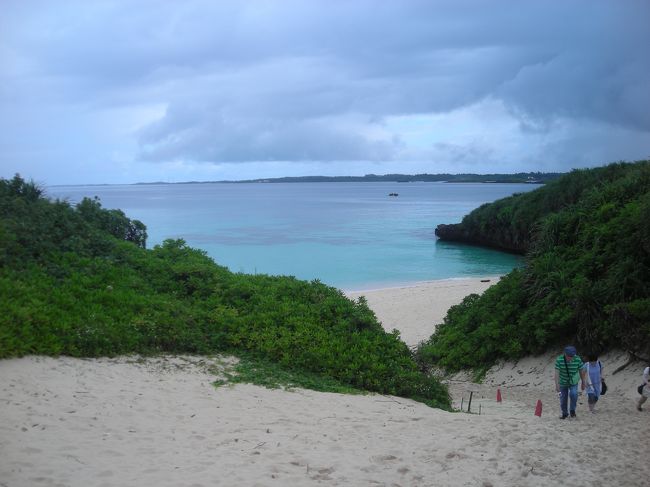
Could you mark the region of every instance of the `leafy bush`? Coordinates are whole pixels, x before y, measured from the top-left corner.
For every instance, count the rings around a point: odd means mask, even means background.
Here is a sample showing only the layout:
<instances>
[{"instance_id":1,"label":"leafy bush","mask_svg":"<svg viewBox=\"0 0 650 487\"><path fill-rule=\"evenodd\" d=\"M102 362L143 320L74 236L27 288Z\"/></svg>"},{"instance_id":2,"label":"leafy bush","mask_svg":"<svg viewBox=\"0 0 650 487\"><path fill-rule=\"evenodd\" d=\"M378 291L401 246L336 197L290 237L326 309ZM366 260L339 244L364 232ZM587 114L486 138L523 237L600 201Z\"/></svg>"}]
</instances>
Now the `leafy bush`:
<instances>
[{"instance_id":1,"label":"leafy bush","mask_svg":"<svg viewBox=\"0 0 650 487\"><path fill-rule=\"evenodd\" d=\"M436 333L418 350L418 360L425 364L437 363L450 369L490 365L500 358L515 359L528 354L541 352L564 341L576 341L583 351L599 353L611 347L621 347L640 357L650 359L650 193L650 161L641 161L634 164L619 163L596 169L576 171L531 193L504 200L475 211L472 222L487 222L506 206L513 220L495 224L490 231L514 231L520 240L527 240L527 260L523 270L515 270L482 295L468 298L460 305L451 309ZM516 215L526 214L526 218L517 220Z\"/></svg>"},{"instance_id":2,"label":"leafy bush","mask_svg":"<svg viewBox=\"0 0 650 487\"><path fill-rule=\"evenodd\" d=\"M628 163L617 163L594 169L579 169L549 182L543 187L531 192L515 194L491 203L485 204L466 215L459 224L441 225L436 229L436 233L442 240L457 240L472 244L478 244L523 254L527 253L538 238L537 232L538 226L545 217L573 206L583 199L583 195L598 188L605 187L625 176L633 165Z\"/></svg>"},{"instance_id":3,"label":"leafy bush","mask_svg":"<svg viewBox=\"0 0 650 487\"><path fill-rule=\"evenodd\" d=\"M28 354L87 356L168 352L188 353L241 352L272 362L289 371L311 374L359 389L414 398L434 406L449 408L448 390L438 382L419 371L411 353L396 333L386 333L364 301L350 301L338 290L316 281L309 283L290 277L235 274L216 264L204 252L187 246L183 240L168 240L150 250L146 250L146 229L142 223L128 219L120 210L104 210L98 200L85 199L74 208L66 202L45 200L40 189L18 177L0 182L0 358Z\"/></svg>"}]
</instances>

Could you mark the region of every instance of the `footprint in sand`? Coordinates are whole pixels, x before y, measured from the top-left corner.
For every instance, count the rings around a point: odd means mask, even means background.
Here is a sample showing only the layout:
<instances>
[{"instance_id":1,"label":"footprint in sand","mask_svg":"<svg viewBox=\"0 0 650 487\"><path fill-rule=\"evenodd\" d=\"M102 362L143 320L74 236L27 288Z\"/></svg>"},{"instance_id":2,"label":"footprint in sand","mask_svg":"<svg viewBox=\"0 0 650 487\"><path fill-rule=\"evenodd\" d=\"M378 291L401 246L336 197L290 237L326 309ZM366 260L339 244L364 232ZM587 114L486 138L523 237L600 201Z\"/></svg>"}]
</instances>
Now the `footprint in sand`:
<instances>
[{"instance_id":1,"label":"footprint in sand","mask_svg":"<svg viewBox=\"0 0 650 487\"><path fill-rule=\"evenodd\" d=\"M456 451L452 451L448 453L445 456L446 459L452 459L456 458L460 459L467 458L467 455L464 454Z\"/></svg>"},{"instance_id":2,"label":"footprint in sand","mask_svg":"<svg viewBox=\"0 0 650 487\"><path fill-rule=\"evenodd\" d=\"M399 459L396 456L392 455L379 455L371 457L371 460L376 463L383 464L395 461Z\"/></svg>"},{"instance_id":3,"label":"footprint in sand","mask_svg":"<svg viewBox=\"0 0 650 487\"><path fill-rule=\"evenodd\" d=\"M331 474L336 470L332 467L328 467L326 468L322 468L316 469L317 474L310 475L310 478L314 480L331 480L330 474Z\"/></svg>"}]
</instances>

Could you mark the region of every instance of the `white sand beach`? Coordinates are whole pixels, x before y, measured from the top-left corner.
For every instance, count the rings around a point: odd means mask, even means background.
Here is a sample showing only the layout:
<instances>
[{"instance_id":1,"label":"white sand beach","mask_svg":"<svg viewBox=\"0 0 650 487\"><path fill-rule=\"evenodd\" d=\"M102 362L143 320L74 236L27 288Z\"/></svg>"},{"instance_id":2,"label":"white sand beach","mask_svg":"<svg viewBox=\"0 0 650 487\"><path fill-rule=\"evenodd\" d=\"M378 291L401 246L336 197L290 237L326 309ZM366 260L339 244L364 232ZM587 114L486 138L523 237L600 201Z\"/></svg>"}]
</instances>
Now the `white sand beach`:
<instances>
[{"instance_id":1,"label":"white sand beach","mask_svg":"<svg viewBox=\"0 0 650 487\"><path fill-rule=\"evenodd\" d=\"M431 336L437 324L441 323L448 309L453 305L458 304L468 295L474 293L480 294L500 279L499 275L481 278L464 278L429 281L413 285L366 291L349 291L345 294L350 298L354 299L365 296L369 306L377 316L387 331L398 330L403 341L412 347Z\"/></svg>"},{"instance_id":2,"label":"white sand beach","mask_svg":"<svg viewBox=\"0 0 650 487\"><path fill-rule=\"evenodd\" d=\"M465 410L472 391L472 414L443 412L403 398L375 395L354 396L301 390L283 391L248 385L214 387L215 373L232 359L182 356L140 360L135 357L84 360L68 358L27 357L0 361L0 486L400 486L646 486L650 480L650 466L646 449L650 435L650 405L642 412L635 411L636 387L640 381L642 364L634 365L613 376L611 372L627 360L624 353L612 353L602 358L610 391L598 403L598 412L591 416L581 396L577 419L560 421L552 379L554 353L496 366L479 386L458 375L449 381L455 406L463 402ZM409 345L429 336L447 308L471 292L482 292L488 284L475 279L460 283L456 280L362 293L388 329L398 328ZM543 403L542 418L533 415L538 399ZM496 403L497 387L502 393L503 403Z\"/></svg>"}]
</instances>

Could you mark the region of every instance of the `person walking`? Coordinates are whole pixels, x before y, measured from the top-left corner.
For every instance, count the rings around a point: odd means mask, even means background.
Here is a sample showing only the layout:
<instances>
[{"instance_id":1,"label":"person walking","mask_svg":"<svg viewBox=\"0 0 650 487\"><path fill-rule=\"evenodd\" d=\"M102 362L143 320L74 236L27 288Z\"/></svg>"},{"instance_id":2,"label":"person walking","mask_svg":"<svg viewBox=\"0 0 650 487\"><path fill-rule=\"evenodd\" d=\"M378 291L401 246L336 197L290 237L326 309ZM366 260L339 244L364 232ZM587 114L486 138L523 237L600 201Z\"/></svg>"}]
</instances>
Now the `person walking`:
<instances>
[{"instance_id":1,"label":"person walking","mask_svg":"<svg viewBox=\"0 0 650 487\"><path fill-rule=\"evenodd\" d=\"M581 388L583 391L586 387L586 373L583 367L584 363L578 355L575 346L566 346L563 353L557 357L555 363L555 381L556 391L560 397L561 413L560 419L566 419L569 415L574 419L576 416L576 409L578 393L577 388L579 382L581 382ZM570 403L567 409L568 402Z\"/></svg>"},{"instance_id":2,"label":"person walking","mask_svg":"<svg viewBox=\"0 0 650 487\"><path fill-rule=\"evenodd\" d=\"M640 392L641 396L637 404L637 411L642 411L643 410L642 406L647 400L650 395L650 366L644 369L643 376L643 381L642 388Z\"/></svg>"},{"instance_id":3,"label":"person walking","mask_svg":"<svg viewBox=\"0 0 650 487\"><path fill-rule=\"evenodd\" d=\"M586 373L587 385L586 391L588 396L588 405L590 413L595 413L595 407L602 392L602 386L603 376L602 372L603 368L602 364L597 355L587 355L587 362L584 367Z\"/></svg>"}]
</instances>

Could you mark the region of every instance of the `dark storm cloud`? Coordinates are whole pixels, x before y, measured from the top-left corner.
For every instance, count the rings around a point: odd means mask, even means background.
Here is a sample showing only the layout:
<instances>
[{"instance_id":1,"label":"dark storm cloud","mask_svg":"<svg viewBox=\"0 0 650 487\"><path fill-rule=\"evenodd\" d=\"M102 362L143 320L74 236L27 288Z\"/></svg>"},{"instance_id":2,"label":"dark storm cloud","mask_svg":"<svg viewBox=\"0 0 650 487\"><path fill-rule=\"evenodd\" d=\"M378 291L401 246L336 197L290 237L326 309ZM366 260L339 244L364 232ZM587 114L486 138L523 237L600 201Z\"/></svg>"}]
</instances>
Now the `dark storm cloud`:
<instances>
[{"instance_id":1,"label":"dark storm cloud","mask_svg":"<svg viewBox=\"0 0 650 487\"><path fill-rule=\"evenodd\" d=\"M603 2L594 2L596 8L577 11L572 21L565 26L563 34L551 30L551 35L558 35L561 41L550 57L542 62L528 64L522 67L516 77L503 83L497 93L523 115L544 120L558 115L570 117L595 119L646 131L650 130L650 76L650 56L646 46L650 45L650 31L647 27L647 21L650 17L650 2L625 2L619 6L638 8L617 8L615 4L603 5Z\"/></svg>"},{"instance_id":2,"label":"dark storm cloud","mask_svg":"<svg viewBox=\"0 0 650 487\"><path fill-rule=\"evenodd\" d=\"M498 100L519 123L522 134L552 132L559 118L566 127L584 120L631 131L626 138L638 152L648 147L641 141L650 129L650 31L646 24L650 16L650 1L549 1L263 1L221 2L197 1L7 2L0 24L0 54L3 60L1 101L8 121L12 111L48 116L48 107L75 106L75 110L90 111L148 105L160 107L159 115L144 120L131 134L137 142L136 159L155 161L237 162L278 160L295 161L395 161L418 156L400 134L386 129L386 121L393 117L448 113L487 100ZM440 158L448 146L447 161L469 161L484 152L497 159L490 149L437 140L430 148ZM58 120L63 124L84 123L73 118Z\"/></svg>"}]
</instances>

